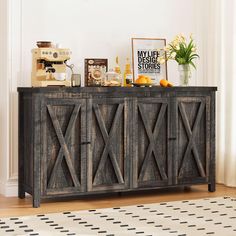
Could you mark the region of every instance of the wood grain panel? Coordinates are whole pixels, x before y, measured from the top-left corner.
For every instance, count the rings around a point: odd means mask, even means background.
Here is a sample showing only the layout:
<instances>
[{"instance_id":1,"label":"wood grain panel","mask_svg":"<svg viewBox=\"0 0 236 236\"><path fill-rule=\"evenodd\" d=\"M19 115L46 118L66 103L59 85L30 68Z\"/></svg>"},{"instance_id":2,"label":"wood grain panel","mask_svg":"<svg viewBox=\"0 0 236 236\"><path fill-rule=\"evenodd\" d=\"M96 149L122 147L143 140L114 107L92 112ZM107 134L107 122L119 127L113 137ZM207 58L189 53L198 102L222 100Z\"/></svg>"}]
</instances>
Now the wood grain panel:
<instances>
[{"instance_id":1,"label":"wood grain panel","mask_svg":"<svg viewBox=\"0 0 236 236\"><path fill-rule=\"evenodd\" d=\"M168 100L164 98L152 98L154 99L146 98L136 100L135 105L135 119L134 126L135 138L134 147L135 153L134 174L134 178L133 182L135 187L142 186L160 186L163 184L168 182L168 116Z\"/></svg>"},{"instance_id":2,"label":"wood grain panel","mask_svg":"<svg viewBox=\"0 0 236 236\"><path fill-rule=\"evenodd\" d=\"M128 181L127 183L128 177L126 173L128 149L126 149L127 144L126 142L128 137L126 137L128 125L128 108L129 104L123 99L111 98L113 99L95 99L91 101L90 108L88 108L90 112L88 122L89 122L88 126L90 127L89 136L91 137L90 154L88 157L88 190L93 191L111 189L122 189L127 187Z\"/></svg>"},{"instance_id":3,"label":"wood grain panel","mask_svg":"<svg viewBox=\"0 0 236 236\"><path fill-rule=\"evenodd\" d=\"M78 192L86 190L82 174L84 167L82 163L82 157L86 155L85 150L81 144L83 139L86 135L85 122L86 113L85 112L85 100L80 99L76 100L71 100L63 99L59 101L55 99L47 99L43 105L43 109L42 116L45 121L43 124L44 139L43 156L43 168L44 177L43 178L44 194L51 194L54 192L62 192L60 191L68 192L67 188Z\"/></svg>"},{"instance_id":4,"label":"wood grain panel","mask_svg":"<svg viewBox=\"0 0 236 236\"><path fill-rule=\"evenodd\" d=\"M177 170L176 168L177 174L176 178L178 183L186 182L191 183L195 178L200 177L207 181L207 164L209 161L209 149L207 149L207 145L209 145L209 122L206 121L209 120L209 109L208 100L205 98L190 98L186 97L184 98L178 98L177 102L178 112L177 143Z\"/></svg>"}]
</instances>

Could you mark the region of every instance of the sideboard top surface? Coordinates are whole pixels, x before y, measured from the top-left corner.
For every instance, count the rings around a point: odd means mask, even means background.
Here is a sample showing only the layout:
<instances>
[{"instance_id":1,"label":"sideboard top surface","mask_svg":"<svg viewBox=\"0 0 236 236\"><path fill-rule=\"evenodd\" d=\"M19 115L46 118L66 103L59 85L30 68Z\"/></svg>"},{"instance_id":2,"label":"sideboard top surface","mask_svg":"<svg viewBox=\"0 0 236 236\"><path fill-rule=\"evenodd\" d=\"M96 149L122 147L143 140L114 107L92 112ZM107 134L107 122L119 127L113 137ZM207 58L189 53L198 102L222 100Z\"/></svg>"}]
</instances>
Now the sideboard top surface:
<instances>
[{"instance_id":1,"label":"sideboard top surface","mask_svg":"<svg viewBox=\"0 0 236 236\"><path fill-rule=\"evenodd\" d=\"M38 93L59 93L63 92L68 93L111 93L115 92L130 93L154 92L206 92L217 91L217 87L200 86L176 87L169 87L167 88L158 86L150 87L97 87L60 87L52 86L50 87L18 87L17 91L19 92Z\"/></svg>"}]
</instances>

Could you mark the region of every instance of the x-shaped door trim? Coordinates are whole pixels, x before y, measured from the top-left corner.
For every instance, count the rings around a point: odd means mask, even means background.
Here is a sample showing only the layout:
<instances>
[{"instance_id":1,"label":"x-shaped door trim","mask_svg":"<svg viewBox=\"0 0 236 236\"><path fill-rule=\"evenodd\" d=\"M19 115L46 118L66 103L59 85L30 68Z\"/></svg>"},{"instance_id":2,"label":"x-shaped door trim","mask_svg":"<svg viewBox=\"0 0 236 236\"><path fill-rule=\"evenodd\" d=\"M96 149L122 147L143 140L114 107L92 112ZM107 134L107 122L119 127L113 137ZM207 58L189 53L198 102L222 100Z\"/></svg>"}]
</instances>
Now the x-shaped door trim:
<instances>
[{"instance_id":1,"label":"x-shaped door trim","mask_svg":"<svg viewBox=\"0 0 236 236\"><path fill-rule=\"evenodd\" d=\"M184 172L184 164L186 159L189 155L192 149L193 151L194 157L198 167L201 177L206 177L206 175L199 156L197 149L196 144L194 140L198 126L199 123L203 114L203 113L205 106L205 102L201 101L200 106L198 110L197 116L194 123L192 131L189 122L187 118L187 115L183 105L181 101L179 104L180 105L178 105L181 116L189 141L180 166L179 173L179 177L183 176Z\"/></svg>"},{"instance_id":2,"label":"x-shaped door trim","mask_svg":"<svg viewBox=\"0 0 236 236\"><path fill-rule=\"evenodd\" d=\"M79 113L81 105L79 104L75 105L66 130L65 136L64 137L59 123L59 122L55 113L52 107L52 105L47 105L47 108L51 118L57 137L61 147L58 154L48 183L48 188L52 188L55 183L56 179L56 173L63 159L63 155L65 158L72 180L75 187L79 187L81 185L80 184L75 171L74 166L72 163L70 152L69 152L67 144L68 140L70 137L72 129Z\"/></svg>"},{"instance_id":3,"label":"x-shaped door trim","mask_svg":"<svg viewBox=\"0 0 236 236\"><path fill-rule=\"evenodd\" d=\"M167 104L165 103L162 104L153 132L150 126L144 110L141 104L138 105L141 117L143 121L144 126L149 139L149 145L143 162L139 176L139 180L143 180L148 163L148 161L151 156L152 152L153 152L155 159L155 161L159 170L160 174L162 179L165 180L167 179L167 174L166 176L165 170L162 163L160 163L160 160L162 159L158 159L158 152L156 148L155 139L154 137L157 137L159 131L161 127L162 122L164 118L165 112L166 114Z\"/></svg>"},{"instance_id":4,"label":"x-shaped door trim","mask_svg":"<svg viewBox=\"0 0 236 236\"><path fill-rule=\"evenodd\" d=\"M99 164L95 174L93 183L96 185L97 183L97 177L99 173L102 169L108 157L108 153L112 163L116 176L118 180L119 184L123 184L124 180L121 172L114 152L110 142L115 133L118 126L118 123L122 114L122 113L124 106L123 104L119 104L109 133L109 135L107 130L99 108L98 104L94 104L93 107L97 121L105 143L105 145Z\"/></svg>"}]
</instances>

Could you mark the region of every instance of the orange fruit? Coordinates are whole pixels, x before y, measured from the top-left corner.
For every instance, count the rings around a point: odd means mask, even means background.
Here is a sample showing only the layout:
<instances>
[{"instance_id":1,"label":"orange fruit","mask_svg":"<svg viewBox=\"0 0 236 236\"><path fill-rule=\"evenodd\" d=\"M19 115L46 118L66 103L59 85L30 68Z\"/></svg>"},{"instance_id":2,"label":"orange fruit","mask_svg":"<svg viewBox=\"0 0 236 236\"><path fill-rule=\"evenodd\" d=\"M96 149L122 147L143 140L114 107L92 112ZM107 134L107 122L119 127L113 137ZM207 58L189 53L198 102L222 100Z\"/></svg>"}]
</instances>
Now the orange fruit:
<instances>
[{"instance_id":1,"label":"orange fruit","mask_svg":"<svg viewBox=\"0 0 236 236\"><path fill-rule=\"evenodd\" d=\"M173 85L173 84L164 79L160 80L160 85L163 87L172 87Z\"/></svg>"},{"instance_id":2,"label":"orange fruit","mask_svg":"<svg viewBox=\"0 0 236 236\"><path fill-rule=\"evenodd\" d=\"M160 80L160 85L163 87L167 87L168 85L168 81L164 79Z\"/></svg>"},{"instance_id":3,"label":"orange fruit","mask_svg":"<svg viewBox=\"0 0 236 236\"><path fill-rule=\"evenodd\" d=\"M139 73L138 78L142 78L146 76L141 74L140 74Z\"/></svg>"},{"instance_id":4,"label":"orange fruit","mask_svg":"<svg viewBox=\"0 0 236 236\"><path fill-rule=\"evenodd\" d=\"M139 77L138 80L137 78L135 82L139 84L145 84L146 82L146 78L144 77Z\"/></svg>"},{"instance_id":5,"label":"orange fruit","mask_svg":"<svg viewBox=\"0 0 236 236\"><path fill-rule=\"evenodd\" d=\"M148 76L142 75L138 75L138 80L137 78L135 82L141 84L152 84L152 81L150 77Z\"/></svg>"},{"instance_id":6,"label":"orange fruit","mask_svg":"<svg viewBox=\"0 0 236 236\"><path fill-rule=\"evenodd\" d=\"M151 84L152 84L152 81L150 77L148 76L146 76L146 83Z\"/></svg>"}]
</instances>

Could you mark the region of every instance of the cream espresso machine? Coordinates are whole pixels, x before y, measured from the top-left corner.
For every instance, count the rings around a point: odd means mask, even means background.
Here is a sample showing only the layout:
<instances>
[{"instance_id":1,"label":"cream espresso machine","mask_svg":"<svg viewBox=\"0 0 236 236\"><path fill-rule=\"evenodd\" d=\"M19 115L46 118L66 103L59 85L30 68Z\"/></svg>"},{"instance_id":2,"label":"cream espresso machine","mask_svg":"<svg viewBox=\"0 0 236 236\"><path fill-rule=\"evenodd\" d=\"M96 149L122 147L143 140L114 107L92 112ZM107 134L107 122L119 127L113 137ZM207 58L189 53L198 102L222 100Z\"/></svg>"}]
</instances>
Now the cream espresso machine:
<instances>
[{"instance_id":1,"label":"cream espresso machine","mask_svg":"<svg viewBox=\"0 0 236 236\"><path fill-rule=\"evenodd\" d=\"M45 48L38 48L32 49L32 72L31 79L33 88L34 87L60 86L71 86L71 82L67 77L66 70L67 64L66 66L66 61L70 59L70 57L71 53L69 49L57 48L47 47L49 48L43 47Z\"/></svg>"}]
</instances>

